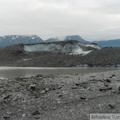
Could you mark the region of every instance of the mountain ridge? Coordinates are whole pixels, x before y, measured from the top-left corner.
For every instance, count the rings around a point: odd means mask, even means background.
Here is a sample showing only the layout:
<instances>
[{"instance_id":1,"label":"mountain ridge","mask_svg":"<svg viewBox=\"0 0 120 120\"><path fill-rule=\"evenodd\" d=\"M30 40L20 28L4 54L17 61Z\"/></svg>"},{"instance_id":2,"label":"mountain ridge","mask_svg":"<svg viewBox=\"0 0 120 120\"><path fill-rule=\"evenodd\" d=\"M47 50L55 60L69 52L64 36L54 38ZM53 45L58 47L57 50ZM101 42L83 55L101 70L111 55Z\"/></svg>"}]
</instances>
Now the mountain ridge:
<instances>
[{"instance_id":1,"label":"mountain ridge","mask_svg":"<svg viewBox=\"0 0 120 120\"><path fill-rule=\"evenodd\" d=\"M35 35L6 35L4 36L0 36L0 47L5 47L11 45L24 43L22 44L28 44L37 43L44 42L39 36Z\"/></svg>"},{"instance_id":2,"label":"mountain ridge","mask_svg":"<svg viewBox=\"0 0 120 120\"><path fill-rule=\"evenodd\" d=\"M61 38L57 37L53 38L48 38L50 39L45 40L45 42L54 42L61 41L74 40L80 41L82 43L91 43L89 42L88 41L83 39L81 36L77 35L69 35Z\"/></svg>"},{"instance_id":3,"label":"mountain ridge","mask_svg":"<svg viewBox=\"0 0 120 120\"><path fill-rule=\"evenodd\" d=\"M103 40L99 41L91 41L91 42L84 39L82 37L78 35L69 35L64 37L60 37L50 38L46 40L44 40L38 36L36 35L7 35L3 36L0 36L0 48L2 48L10 45L19 44L30 44L41 43L46 42L44 43L54 42L65 41L74 40L72 41L76 40L81 42L82 43L95 43L102 47L102 48L107 47L120 47L120 39Z\"/></svg>"},{"instance_id":4,"label":"mountain ridge","mask_svg":"<svg viewBox=\"0 0 120 120\"><path fill-rule=\"evenodd\" d=\"M79 55L66 53L61 53L49 51L32 51L30 52L25 50L24 48L24 44L19 44L17 45L8 46L4 48L1 48L0 51L0 66L13 66L36 67L67 67L84 66L119 66L120 64L120 48L113 48L109 47L100 49L101 50L97 49L92 51L85 55L77 54ZM89 51L89 48L88 49Z\"/></svg>"},{"instance_id":5,"label":"mountain ridge","mask_svg":"<svg viewBox=\"0 0 120 120\"><path fill-rule=\"evenodd\" d=\"M50 38L46 40L41 39L39 36L35 35L6 35L4 36L0 36L0 47L5 47L10 45L19 44L32 44L44 42L48 43L49 42L65 41L70 40L76 40L81 42L82 43L91 43L85 40L81 37L78 35L71 35L60 38L58 37L54 38Z\"/></svg>"},{"instance_id":6,"label":"mountain ridge","mask_svg":"<svg viewBox=\"0 0 120 120\"><path fill-rule=\"evenodd\" d=\"M94 41L95 44L96 42L99 46L104 47L120 47L120 39L113 39L109 40L104 40L98 41Z\"/></svg>"}]
</instances>

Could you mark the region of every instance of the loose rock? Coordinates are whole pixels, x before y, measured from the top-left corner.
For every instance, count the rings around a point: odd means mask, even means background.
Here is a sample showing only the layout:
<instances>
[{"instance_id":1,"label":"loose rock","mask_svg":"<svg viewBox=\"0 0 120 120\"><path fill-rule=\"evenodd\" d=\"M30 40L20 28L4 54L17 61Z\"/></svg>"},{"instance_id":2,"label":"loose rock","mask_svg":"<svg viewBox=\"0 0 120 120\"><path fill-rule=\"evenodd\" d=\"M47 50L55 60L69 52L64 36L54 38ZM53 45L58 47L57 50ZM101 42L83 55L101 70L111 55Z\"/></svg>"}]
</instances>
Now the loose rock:
<instances>
[{"instance_id":1,"label":"loose rock","mask_svg":"<svg viewBox=\"0 0 120 120\"><path fill-rule=\"evenodd\" d=\"M99 91L105 91L112 90L112 87L102 87L104 88L100 88Z\"/></svg>"},{"instance_id":2,"label":"loose rock","mask_svg":"<svg viewBox=\"0 0 120 120\"><path fill-rule=\"evenodd\" d=\"M36 111L31 114L33 115L40 115L40 113L37 109Z\"/></svg>"}]
</instances>

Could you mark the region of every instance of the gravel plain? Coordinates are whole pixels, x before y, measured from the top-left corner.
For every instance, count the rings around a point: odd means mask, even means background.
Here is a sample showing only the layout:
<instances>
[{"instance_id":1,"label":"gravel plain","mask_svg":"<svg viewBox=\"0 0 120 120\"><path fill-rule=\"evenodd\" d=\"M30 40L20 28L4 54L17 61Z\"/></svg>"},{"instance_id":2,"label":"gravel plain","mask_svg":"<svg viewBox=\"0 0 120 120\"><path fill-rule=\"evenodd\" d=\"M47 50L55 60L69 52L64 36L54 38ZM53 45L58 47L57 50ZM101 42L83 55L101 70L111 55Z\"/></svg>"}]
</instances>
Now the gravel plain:
<instances>
[{"instance_id":1,"label":"gravel plain","mask_svg":"<svg viewBox=\"0 0 120 120\"><path fill-rule=\"evenodd\" d=\"M10 79L0 79L0 120L89 120L90 118L90 114L93 113L120 113L120 70L115 70L117 71L112 71L96 73L85 74L67 75L42 75L40 74L36 76L27 77L25 78L21 77Z\"/></svg>"}]
</instances>

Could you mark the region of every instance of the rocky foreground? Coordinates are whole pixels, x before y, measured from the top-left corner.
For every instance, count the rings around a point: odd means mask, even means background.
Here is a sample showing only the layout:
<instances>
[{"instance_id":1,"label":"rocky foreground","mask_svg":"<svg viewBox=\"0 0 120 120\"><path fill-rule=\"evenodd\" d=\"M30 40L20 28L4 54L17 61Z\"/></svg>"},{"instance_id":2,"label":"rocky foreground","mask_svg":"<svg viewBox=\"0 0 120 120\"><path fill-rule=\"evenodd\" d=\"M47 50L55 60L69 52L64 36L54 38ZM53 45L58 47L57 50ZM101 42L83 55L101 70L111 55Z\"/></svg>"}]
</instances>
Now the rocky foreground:
<instances>
[{"instance_id":1,"label":"rocky foreground","mask_svg":"<svg viewBox=\"0 0 120 120\"><path fill-rule=\"evenodd\" d=\"M0 80L0 120L55 120L89 120L89 117L90 113L120 113L120 71L109 71L111 72L97 73L86 74L66 75L41 75L33 76L26 78L3 79Z\"/></svg>"}]
</instances>

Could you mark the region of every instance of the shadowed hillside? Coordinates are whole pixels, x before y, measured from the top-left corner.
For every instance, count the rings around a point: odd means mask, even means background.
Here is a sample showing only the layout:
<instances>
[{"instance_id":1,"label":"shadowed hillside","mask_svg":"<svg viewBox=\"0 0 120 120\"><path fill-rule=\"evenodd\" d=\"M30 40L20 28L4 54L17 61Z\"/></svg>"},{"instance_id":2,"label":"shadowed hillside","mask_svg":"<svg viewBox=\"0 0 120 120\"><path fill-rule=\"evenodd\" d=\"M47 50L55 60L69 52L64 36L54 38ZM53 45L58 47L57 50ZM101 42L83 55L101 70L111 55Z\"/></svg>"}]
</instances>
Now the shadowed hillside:
<instances>
[{"instance_id":1,"label":"shadowed hillside","mask_svg":"<svg viewBox=\"0 0 120 120\"><path fill-rule=\"evenodd\" d=\"M45 67L62 67L69 66L69 67L82 65L83 67L84 65L95 66L118 65L120 64L120 48L110 48L96 49L89 53L85 55L77 54L79 55L74 55L67 53L61 53L46 51L35 51L31 52L27 51L24 50L24 45L22 44L18 44L20 45L14 45L10 46L0 49L0 65L3 66L28 66Z\"/></svg>"}]
</instances>

